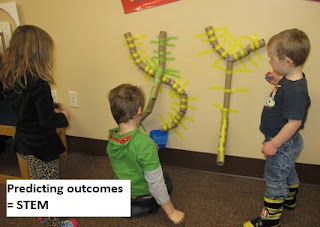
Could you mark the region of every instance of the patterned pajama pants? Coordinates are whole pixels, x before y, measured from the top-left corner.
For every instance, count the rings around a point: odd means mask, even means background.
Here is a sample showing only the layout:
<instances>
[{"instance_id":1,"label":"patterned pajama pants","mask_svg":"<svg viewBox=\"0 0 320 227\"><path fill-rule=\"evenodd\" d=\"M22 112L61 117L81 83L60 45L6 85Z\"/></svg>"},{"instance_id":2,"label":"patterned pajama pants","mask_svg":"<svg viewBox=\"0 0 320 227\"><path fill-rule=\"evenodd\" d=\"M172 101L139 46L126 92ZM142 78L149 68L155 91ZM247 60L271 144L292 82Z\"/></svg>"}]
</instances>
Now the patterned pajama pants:
<instances>
[{"instance_id":1,"label":"patterned pajama pants","mask_svg":"<svg viewBox=\"0 0 320 227\"><path fill-rule=\"evenodd\" d=\"M47 162L44 161L39 159L32 155L26 155L18 154L19 156L25 160L29 171L30 177L32 179L59 179L59 159L54 160ZM50 226L55 227L59 227L61 226L61 222L58 218L52 217L47 217L43 219L45 219L47 224Z\"/></svg>"}]
</instances>

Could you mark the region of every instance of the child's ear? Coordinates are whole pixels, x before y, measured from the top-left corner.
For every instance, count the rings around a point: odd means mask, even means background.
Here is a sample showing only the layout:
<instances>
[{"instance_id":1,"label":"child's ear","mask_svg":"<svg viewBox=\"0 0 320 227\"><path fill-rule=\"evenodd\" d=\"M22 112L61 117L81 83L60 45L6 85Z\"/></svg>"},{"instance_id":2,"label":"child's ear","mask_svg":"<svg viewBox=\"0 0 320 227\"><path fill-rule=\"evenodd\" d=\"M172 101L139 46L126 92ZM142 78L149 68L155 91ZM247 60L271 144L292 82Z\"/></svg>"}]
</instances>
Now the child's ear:
<instances>
[{"instance_id":1,"label":"child's ear","mask_svg":"<svg viewBox=\"0 0 320 227\"><path fill-rule=\"evenodd\" d=\"M294 66L294 63L292 59L288 57L286 57L286 61L289 65L290 66Z\"/></svg>"},{"instance_id":2,"label":"child's ear","mask_svg":"<svg viewBox=\"0 0 320 227\"><path fill-rule=\"evenodd\" d=\"M137 113L138 115L142 114L142 107L139 107Z\"/></svg>"}]
</instances>

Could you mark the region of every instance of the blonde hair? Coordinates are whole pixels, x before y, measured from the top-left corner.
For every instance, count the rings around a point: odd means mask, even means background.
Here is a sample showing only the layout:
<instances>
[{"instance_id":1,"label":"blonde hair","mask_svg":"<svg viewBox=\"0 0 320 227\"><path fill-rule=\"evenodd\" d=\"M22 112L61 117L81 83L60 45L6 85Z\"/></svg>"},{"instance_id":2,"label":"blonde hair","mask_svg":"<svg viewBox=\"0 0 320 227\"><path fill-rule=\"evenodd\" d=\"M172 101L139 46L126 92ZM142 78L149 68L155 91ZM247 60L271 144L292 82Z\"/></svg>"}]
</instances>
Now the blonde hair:
<instances>
[{"instance_id":1,"label":"blonde hair","mask_svg":"<svg viewBox=\"0 0 320 227\"><path fill-rule=\"evenodd\" d=\"M145 102L145 98L144 94L142 90L136 86L129 84L122 84L113 89L109 92L109 101L112 114L117 124L124 123L128 122L131 119L136 115L138 110L141 107L143 110Z\"/></svg>"},{"instance_id":2,"label":"blonde hair","mask_svg":"<svg viewBox=\"0 0 320 227\"><path fill-rule=\"evenodd\" d=\"M17 87L26 88L28 83L27 76L37 76L51 84L55 83L54 82L51 72L53 65L53 53L54 43L49 34L40 28L32 25L26 25L22 26L19 26L14 32L10 41L9 47L5 51L3 59L3 64L0 77L3 84L6 89L12 89L16 90Z\"/></svg>"},{"instance_id":3,"label":"blonde hair","mask_svg":"<svg viewBox=\"0 0 320 227\"><path fill-rule=\"evenodd\" d=\"M286 57L290 58L293 62L295 66L299 66L304 64L309 54L310 48L310 42L308 36L304 32L297 29L290 29L281 32L273 36L269 41L267 46L270 47L274 48L275 53L277 53L277 57L282 60Z\"/></svg>"}]
</instances>

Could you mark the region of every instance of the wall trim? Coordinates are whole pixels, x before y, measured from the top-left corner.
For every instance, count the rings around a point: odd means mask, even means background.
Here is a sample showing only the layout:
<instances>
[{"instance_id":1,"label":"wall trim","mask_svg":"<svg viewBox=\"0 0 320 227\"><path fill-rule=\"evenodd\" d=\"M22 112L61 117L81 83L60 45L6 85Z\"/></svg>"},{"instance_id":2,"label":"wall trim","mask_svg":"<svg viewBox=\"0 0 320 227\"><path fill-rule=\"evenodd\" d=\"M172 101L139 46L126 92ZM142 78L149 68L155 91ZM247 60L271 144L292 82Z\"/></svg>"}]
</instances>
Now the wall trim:
<instances>
[{"instance_id":1,"label":"wall trim","mask_svg":"<svg viewBox=\"0 0 320 227\"><path fill-rule=\"evenodd\" d=\"M159 156L163 166L167 166L188 169L233 175L259 178L263 178L265 160L261 159L248 158L244 157L239 157L227 155L225 157L226 162L223 167L216 164L216 154L207 153L167 148L159 149ZM71 136L67 136L68 147L70 151L89 155L107 157L106 152L106 147L109 141ZM297 163L296 167L301 183L313 184L320 185L320 179L319 175L320 171L320 165Z\"/></svg>"}]
</instances>

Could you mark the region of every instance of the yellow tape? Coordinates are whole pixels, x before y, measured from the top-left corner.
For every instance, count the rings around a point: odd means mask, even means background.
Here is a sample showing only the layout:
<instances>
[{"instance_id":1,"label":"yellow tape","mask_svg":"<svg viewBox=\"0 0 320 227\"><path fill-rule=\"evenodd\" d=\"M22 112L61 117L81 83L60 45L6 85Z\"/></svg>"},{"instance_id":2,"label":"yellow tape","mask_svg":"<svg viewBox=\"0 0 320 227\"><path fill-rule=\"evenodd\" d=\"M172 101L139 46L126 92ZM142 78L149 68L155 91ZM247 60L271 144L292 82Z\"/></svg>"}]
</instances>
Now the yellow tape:
<instances>
[{"instance_id":1,"label":"yellow tape","mask_svg":"<svg viewBox=\"0 0 320 227\"><path fill-rule=\"evenodd\" d=\"M144 70L145 72L149 72L147 71L151 68L147 65Z\"/></svg>"},{"instance_id":2,"label":"yellow tape","mask_svg":"<svg viewBox=\"0 0 320 227\"><path fill-rule=\"evenodd\" d=\"M165 82L167 78L168 80L169 76L165 75L167 76L163 76L162 78L162 82Z\"/></svg>"},{"instance_id":3,"label":"yellow tape","mask_svg":"<svg viewBox=\"0 0 320 227\"><path fill-rule=\"evenodd\" d=\"M228 93L243 92L249 92L249 89L240 88L236 89L227 89L223 87L217 87L211 86L210 89L215 90L224 90L224 92Z\"/></svg>"},{"instance_id":4,"label":"yellow tape","mask_svg":"<svg viewBox=\"0 0 320 227\"><path fill-rule=\"evenodd\" d=\"M126 38L126 42L127 40L128 42L133 40L133 38L134 37L130 36Z\"/></svg>"},{"instance_id":5,"label":"yellow tape","mask_svg":"<svg viewBox=\"0 0 320 227\"><path fill-rule=\"evenodd\" d=\"M226 72L226 69L221 66L217 65L213 63L212 66L213 67L223 71Z\"/></svg>"},{"instance_id":6,"label":"yellow tape","mask_svg":"<svg viewBox=\"0 0 320 227\"><path fill-rule=\"evenodd\" d=\"M221 153L224 153L225 152L225 148L223 147L218 147L218 151ZM220 157L222 158L221 154Z\"/></svg>"},{"instance_id":7,"label":"yellow tape","mask_svg":"<svg viewBox=\"0 0 320 227\"><path fill-rule=\"evenodd\" d=\"M189 107L186 105L181 105L179 106L183 109L187 109Z\"/></svg>"},{"instance_id":8,"label":"yellow tape","mask_svg":"<svg viewBox=\"0 0 320 227\"><path fill-rule=\"evenodd\" d=\"M177 91L177 93L181 93L183 90L183 88L181 86Z\"/></svg>"},{"instance_id":9,"label":"yellow tape","mask_svg":"<svg viewBox=\"0 0 320 227\"><path fill-rule=\"evenodd\" d=\"M150 75L154 74L154 71L155 70L151 69L147 72L148 74L148 75L152 76Z\"/></svg>"},{"instance_id":10,"label":"yellow tape","mask_svg":"<svg viewBox=\"0 0 320 227\"><path fill-rule=\"evenodd\" d=\"M138 59L134 59L135 63L137 64L143 60L140 58L136 58Z\"/></svg>"},{"instance_id":11,"label":"yellow tape","mask_svg":"<svg viewBox=\"0 0 320 227\"><path fill-rule=\"evenodd\" d=\"M211 53L215 51L214 49L210 49L205 51L199 52L196 54L199 56L205 54Z\"/></svg>"},{"instance_id":12,"label":"yellow tape","mask_svg":"<svg viewBox=\"0 0 320 227\"><path fill-rule=\"evenodd\" d=\"M208 33L198 33L200 34L196 34L195 33L194 38L200 38L208 35L206 34Z\"/></svg>"},{"instance_id":13,"label":"yellow tape","mask_svg":"<svg viewBox=\"0 0 320 227\"><path fill-rule=\"evenodd\" d=\"M136 44L134 43L130 44L127 45L130 47L136 47Z\"/></svg>"},{"instance_id":14,"label":"yellow tape","mask_svg":"<svg viewBox=\"0 0 320 227\"><path fill-rule=\"evenodd\" d=\"M188 102L188 99L185 99L181 98L181 102Z\"/></svg>"},{"instance_id":15,"label":"yellow tape","mask_svg":"<svg viewBox=\"0 0 320 227\"><path fill-rule=\"evenodd\" d=\"M141 60L142 61L147 59L149 57L145 56L140 58ZM133 65L137 65L137 63L140 63L135 61L137 60L133 59L134 61L133 60Z\"/></svg>"},{"instance_id":16,"label":"yellow tape","mask_svg":"<svg viewBox=\"0 0 320 227\"><path fill-rule=\"evenodd\" d=\"M258 67L258 65L251 56L247 56L247 57L252 64L256 67Z\"/></svg>"},{"instance_id":17,"label":"yellow tape","mask_svg":"<svg viewBox=\"0 0 320 227\"><path fill-rule=\"evenodd\" d=\"M235 60L238 60L239 58L237 54L238 53L234 53L233 55Z\"/></svg>"},{"instance_id":18,"label":"yellow tape","mask_svg":"<svg viewBox=\"0 0 320 227\"><path fill-rule=\"evenodd\" d=\"M146 38L148 36L144 34L141 35L137 35L133 36L133 40L134 39Z\"/></svg>"},{"instance_id":19,"label":"yellow tape","mask_svg":"<svg viewBox=\"0 0 320 227\"><path fill-rule=\"evenodd\" d=\"M188 100L194 100L198 99L198 97L188 97Z\"/></svg>"},{"instance_id":20,"label":"yellow tape","mask_svg":"<svg viewBox=\"0 0 320 227\"><path fill-rule=\"evenodd\" d=\"M221 55L222 57L226 57L224 56L228 55L228 51L224 51Z\"/></svg>"},{"instance_id":21,"label":"yellow tape","mask_svg":"<svg viewBox=\"0 0 320 227\"><path fill-rule=\"evenodd\" d=\"M208 38L209 42L217 40L218 37L216 36L212 36L214 37L210 37L209 40Z\"/></svg>"},{"instance_id":22,"label":"yellow tape","mask_svg":"<svg viewBox=\"0 0 320 227\"><path fill-rule=\"evenodd\" d=\"M174 123L179 124L180 121L179 120L175 118L174 120L173 118L173 122L176 122Z\"/></svg>"},{"instance_id":23,"label":"yellow tape","mask_svg":"<svg viewBox=\"0 0 320 227\"><path fill-rule=\"evenodd\" d=\"M253 37L255 45L255 46L258 50L260 47L260 46L256 32L252 35L255 37Z\"/></svg>"},{"instance_id":24,"label":"yellow tape","mask_svg":"<svg viewBox=\"0 0 320 227\"><path fill-rule=\"evenodd\" d=\"M162 126L164 131L168 131L168 129L166 125L164 125Z\"/></svg>"},{"instance_id":25,"label":"yellow tape","mask_svg":"<svg viewBox=\"0 0 320 227\"><path fill-rule=\"evenodd\" d=\"M259 59L262 60L263 60L262 56L256 51L254 51L254 52Z\"/></svg>"},{"instance_id":26,"label":"yellow tape","mask_svg":"<svg viewBox=\"0 0 320 227\"><path fill-rule=\"evenodd\" d=\"M243 58L244 56L245 58L246 54L243 48L241 48L240 53Z\"/></svg>"},{"instance_id":27,"label":"yellow tape","mask_svg":"<svg viewBox=\"0 0 320 227\"><path fill-rule=\"evenodd\" d=\"M172 105L170 106L171 108L174 112L178 112L178 110Z\"/></svg>"},{"instance_id":28,"label":"yellow tape","mask_svg":"<svg viewBox=\"0 0 320 227\"><path fill-rule=\"evenodd\" d=\"M222 46L220 44L218 45L213 49L217 51L218 50L222 48Z\"/></svg>"},{"instance_id":29,"label":"yellow tape","mask_svg":"<svg viewBox=\"0 0 320 227\"><path fill-rule=\"evenodd\" d=\"M215 33L215 31L216 30L212 29L206 32L206 33L208 36Z\"/></svg>"},{"instance_id":30,"label":"yellow tape","mask_svg":"<svg viewBox=\"0 0 320 227\"><path fill-rule=\"evenodd\" d=\"M175 89L179 84L179 82L177 82L171 86L173 87L171 88Z\"/></svg>"},{"instance_id":31,"label":"yellow tape","mask_svg":"<svg viewBox=\"0 0 320 227\"><path fill-rule=\"evenodd\" d=\"M130 56L134 57L132 58L134 58L141 54L145 52L145 50L141 50L139 51L138 51Z\"/></svg>"},{"instance_id":32,"label":"yellow tape","mask_svg":"<svg viewBox=\"0 0 320 227\"><path fill-rule=\"evenodd\" d=\"M216 90L223 90L226 88L219 86L210 86L209 89Z\"/></svg>"},{"instance_id":33,"label":"yellow tape","mask_svg":"<svg viewBox=\"0 0 320 227\"><path fill-rule=\"evenodd\" d=\"M218 108L223 112L221 113L227 115L227 112L238 113L239 113L239 110L234 109L224 108L222 105L218 104L212 104L216 107Z\"/></svg>"},{"instance_id":34,"label":"yellow tape","mask_svg":"<svg viewBox=\"0 0 320 227\"><path fill-rule=\"evenodd\" d=\"M182 135L177 131L179 130L174 129L172 130L177 134L178 138L179 136L182 141L183 139Z\"/></svg>"},{"instance_id":35,"label":"yellow tape","mask_svg":"<svg viewBox=\"0 0 320 227\"><path fill-rule=\"evenodd\" d=\"M196 121L192 118L191 118L184 116L183 118L184 120L188 120L193 122Z\"/></svg>"}]
</instances>

